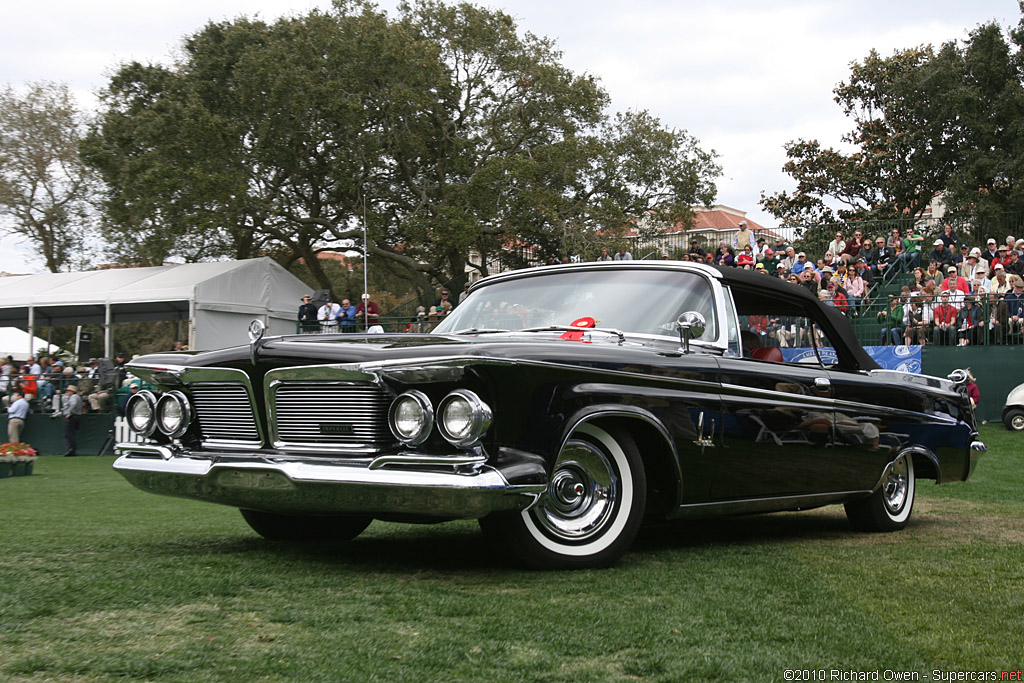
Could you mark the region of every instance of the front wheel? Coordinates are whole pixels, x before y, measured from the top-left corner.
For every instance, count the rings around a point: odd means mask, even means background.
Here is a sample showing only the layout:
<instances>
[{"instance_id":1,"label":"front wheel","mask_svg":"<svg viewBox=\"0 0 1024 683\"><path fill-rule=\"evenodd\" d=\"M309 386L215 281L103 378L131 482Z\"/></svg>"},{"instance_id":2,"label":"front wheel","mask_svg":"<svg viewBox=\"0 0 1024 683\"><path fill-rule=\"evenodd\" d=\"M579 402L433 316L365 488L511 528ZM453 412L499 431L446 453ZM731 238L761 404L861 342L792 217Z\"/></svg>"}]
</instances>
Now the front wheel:
<instances>
[{"instance_id":1,"label":"front wheel","mask_svg":"<svg viewBox=\"0 0 1024 683\"><path fill-rule=\"evenodd\" d=\"M1007 429L1013 431L1024 431L1024 410L1018 409L1012 409L1007 411L1003 419L1004 424Z\"/></svg>"},{"instance_id":2,"label":"front wheel","mask_svg":"<svg viewBox=\"0 0 1024 683\"><path fill-rule=\"evenodd\" d=\"M903 454L888 465L884 471L880 488L868 497L846 503L845 508L847 516L853 527L861 531L893 531L902 529L906 526L910 518L915 497L916 484L913 461L910 454Z\"/></svg>"},{"instance_id":3,"label":"front wheel","mask_svg":"<svg viewBox=\"0 0 1024 683\"><path fill-rule=\"evenodd\" d=\"M277 541L307 542L312 541L345 542L353 539L365 530L372 521L372 517L356 516L332 516L286 515L246 509L240 509L242 516L252 529L265 538Z\"/></svg>"},{"instance_id":4,"label":"front wheel","mask_svg":"<svg viewBox=\"0 0 1024 683\"><path fill-rule=\"evenodd\" d=\"M646 483L643 465L634 441L625 431L583 424L574 431L559 453L551 473L547 490L536 504L526 511L496 513L480 520L481 527L494 543L507 549L518 559L530 566L543 569L567 569L603 567L613 563L629 548L639 529L646 500Z\"/></svg>"}]
</instances>

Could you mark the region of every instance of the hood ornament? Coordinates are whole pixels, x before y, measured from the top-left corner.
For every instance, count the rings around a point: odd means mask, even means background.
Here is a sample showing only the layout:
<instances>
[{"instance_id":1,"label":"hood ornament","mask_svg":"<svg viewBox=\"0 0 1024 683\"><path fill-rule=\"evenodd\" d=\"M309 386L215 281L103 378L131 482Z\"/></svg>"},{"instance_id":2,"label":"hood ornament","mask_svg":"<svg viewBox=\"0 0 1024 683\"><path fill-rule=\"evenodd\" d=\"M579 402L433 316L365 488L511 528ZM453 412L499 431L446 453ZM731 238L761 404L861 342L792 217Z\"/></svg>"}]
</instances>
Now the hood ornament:
<instances>
[{"instance_id":1,"label":"hood ornament","mask_svg":"<svg viewBox=\"0 0 1024 683\"><path fill-rule=\"evenodd\" d=\"M262 346L262 341L266 331L266 326L261 319L253 319L248 326L248 334L250 341L250 358L253 365L257 364L259 348Z\"/></svg>"}]
</instances>

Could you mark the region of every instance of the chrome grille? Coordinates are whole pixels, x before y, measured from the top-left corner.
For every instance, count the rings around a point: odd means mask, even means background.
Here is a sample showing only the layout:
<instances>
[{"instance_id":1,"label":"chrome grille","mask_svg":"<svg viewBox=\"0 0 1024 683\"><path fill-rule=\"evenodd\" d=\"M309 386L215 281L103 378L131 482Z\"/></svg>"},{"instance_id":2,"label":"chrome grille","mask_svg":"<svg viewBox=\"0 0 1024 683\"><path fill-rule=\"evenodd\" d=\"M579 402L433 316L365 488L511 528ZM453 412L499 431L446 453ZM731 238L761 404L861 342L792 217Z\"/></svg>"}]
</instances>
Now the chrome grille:
<instances>
[{"instance_id":1,"label":"chrome grille","mask_svg":"<svg viewBox=\"0 0 1024 683\"><path fill-rule=\"evenodd\" d=\"M386 422L390 398L384 389L374 384L362 382L284 382L277 386L274 395L274 417L276 432L276 445L282 447L318 446L365 451L379 450L395 441Z\"/></svg>"},{"instance_id":2,"label":"chrome grille","mask_svg":"<svg viewBox=\"0 0 1024 683\"><path fill-rule=\"evenodd\" d=\"M227 383L197 383L189 385L204 445L251 447L258 447L262 445L259 431L253 411L249 393L243 384Z\"/></svg>"}]
</instances>

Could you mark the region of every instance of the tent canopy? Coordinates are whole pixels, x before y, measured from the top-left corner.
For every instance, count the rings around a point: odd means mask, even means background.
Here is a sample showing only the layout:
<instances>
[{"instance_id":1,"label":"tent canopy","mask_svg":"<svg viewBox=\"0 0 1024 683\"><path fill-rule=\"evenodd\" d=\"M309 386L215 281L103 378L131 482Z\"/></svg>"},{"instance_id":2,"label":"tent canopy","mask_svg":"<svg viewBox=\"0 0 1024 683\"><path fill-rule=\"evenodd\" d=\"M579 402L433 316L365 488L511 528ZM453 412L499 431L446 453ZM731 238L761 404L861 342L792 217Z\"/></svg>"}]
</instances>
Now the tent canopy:
<instances>
[{"instance_id":1,"label":"tent canopy","mask_svg":"<svg viewBox=\"0 0 1024 683\"><path fill-rule=\"evenodd\" d=\"M248 342L246 325L254 318L261 318L273 334L294 332L297 311L302 295L309 292L308 287L269 257L247 260L2 277L0 281L0 327L38 328L44 326L99 324L140 321L189 320L189 348L210 349ZM105 342L105 355L111 355L112 333L108 327Z\"/></svg>"}]
</instances>

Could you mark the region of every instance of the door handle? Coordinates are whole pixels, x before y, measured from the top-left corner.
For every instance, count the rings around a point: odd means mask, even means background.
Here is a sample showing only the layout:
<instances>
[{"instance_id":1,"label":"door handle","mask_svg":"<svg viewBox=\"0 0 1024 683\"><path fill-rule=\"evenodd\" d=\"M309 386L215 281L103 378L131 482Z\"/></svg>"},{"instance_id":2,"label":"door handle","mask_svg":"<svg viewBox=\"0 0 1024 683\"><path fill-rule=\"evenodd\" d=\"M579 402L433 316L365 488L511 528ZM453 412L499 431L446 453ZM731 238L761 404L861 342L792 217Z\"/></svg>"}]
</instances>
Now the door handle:
<instances>
[{"instance_id":1,"label":"door handle","mask_svg":"<svg viewBox=\"0 0 1024 683\"><path fill-rule=\"evenodd\" d=\"M814 379L814 386L816 390L824 392L831 390L831 383L829 378L819 377Z\"/></svg>"}]
</instances>

